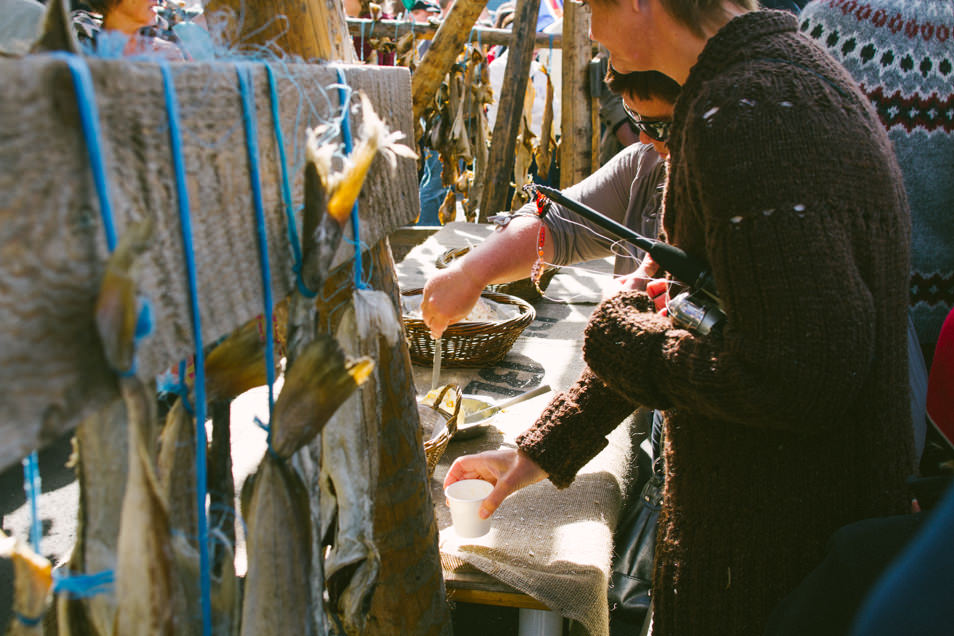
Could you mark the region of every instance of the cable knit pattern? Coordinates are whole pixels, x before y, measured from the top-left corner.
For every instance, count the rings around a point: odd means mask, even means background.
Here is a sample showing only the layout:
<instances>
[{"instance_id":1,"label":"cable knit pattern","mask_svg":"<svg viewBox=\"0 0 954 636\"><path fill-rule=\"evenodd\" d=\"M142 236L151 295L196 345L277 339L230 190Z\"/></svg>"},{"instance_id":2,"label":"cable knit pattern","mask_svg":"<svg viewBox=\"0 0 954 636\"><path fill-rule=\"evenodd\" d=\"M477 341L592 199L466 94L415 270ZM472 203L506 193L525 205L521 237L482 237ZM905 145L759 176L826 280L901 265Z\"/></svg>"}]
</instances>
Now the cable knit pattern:
<instances>
[{"instance_id":1,"label":"cable knit pattern","mask_svg":"<svg viewBox=\"0 0 954 636\"><path fill-rule=\"evenodd\" d=\"M902 170L911 211L912 225L910 298L911 314L923 346L932 351L942 324L954 304L954 3L949 0L818 0L807 5L800 16L800 30L823 47L848 70L875 107L886 128Z\"/></svg>"},{"instance_id":2,"label":"cable knit pattern","mask_svg":"<svg viewBox=\"0 0 954 636\"><path fill-rule=\"evenodd\" d=\"M586 331L585 356L590 368L581 383L557 399L519 443L523 449L530 439L532 454L565 471L589 458L556 458L600 448L591 440L634 402L665 409L666 480L653 588L655 636L761 634L770 609L816 564L833 529L862 518L905 512L909 501L904 482L914 469L907 382L906 323L909 219L901 175L885 133L873 109L843 68L798 31L793 15L764 10L737 17L710 39L683 87L674 115L670 175L664 202L664 225L670 241L710 265L728 318L720 337L697 337L649 311L646 297L624 293L599 305Z\"/></svg>"}]
</instances>

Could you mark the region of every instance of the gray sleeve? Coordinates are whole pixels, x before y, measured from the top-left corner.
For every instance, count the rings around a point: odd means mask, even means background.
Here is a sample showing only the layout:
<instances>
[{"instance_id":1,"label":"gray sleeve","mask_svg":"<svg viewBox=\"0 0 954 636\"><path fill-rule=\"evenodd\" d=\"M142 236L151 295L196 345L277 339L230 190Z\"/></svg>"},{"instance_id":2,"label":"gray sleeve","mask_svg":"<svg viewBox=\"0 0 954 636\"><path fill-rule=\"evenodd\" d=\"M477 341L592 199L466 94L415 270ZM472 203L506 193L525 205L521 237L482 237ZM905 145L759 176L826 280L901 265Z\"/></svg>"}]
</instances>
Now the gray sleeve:
<instances>
[{"instance_id":1,"label":"gray sleeve","mask_svg":"<svg viewBox=\"0 0 954 636\"><path fill-rule=\"evenodd\" d=\"M593 174L564 192L567 196L583 203L610 218L639 232L643 233L644 217L651 215L658 216L659 190L665 175L664 162L650 146L637 143L626 148ZM554 249L554 264L567 265L613 255L612 244L616 239L592 222L557 204L553 204L545 219Z\"/></svg>"}]
</instances>

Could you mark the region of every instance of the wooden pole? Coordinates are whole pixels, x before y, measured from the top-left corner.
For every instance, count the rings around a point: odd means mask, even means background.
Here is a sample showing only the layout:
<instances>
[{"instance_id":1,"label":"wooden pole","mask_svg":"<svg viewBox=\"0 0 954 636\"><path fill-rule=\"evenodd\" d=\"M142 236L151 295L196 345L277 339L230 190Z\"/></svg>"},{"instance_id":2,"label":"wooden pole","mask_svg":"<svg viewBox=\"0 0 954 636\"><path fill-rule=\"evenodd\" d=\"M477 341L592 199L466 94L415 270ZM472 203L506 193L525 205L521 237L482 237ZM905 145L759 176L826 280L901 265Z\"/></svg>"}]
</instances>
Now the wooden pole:
<instances>
[{"instance_id":1,"label":"wooden pole","mask_svg":"<svg viewBox=\"0 0 954 636\"><path fill-rule=\"evenodd\" d=\"M370 38L374 35L385 36L392 36L397 39L413 31L420 39L432 39L442 23L430 23L424 24L403 20L380 19L378 20L347 17L348 32L353 36L359 36L363 35ZM512 38L512 32L510 28L504 29L480 26L474 26L467 37L467 41L489 46L509 46ZM535 48L547 48L560 49L562 45L562 33L551 34L536 32L535 37Z\"/></svg>"},{"instance_id":2,"label":"wooden pole","mask_svg":"<svg viewBox=\"0 0 954 636\"><path fill-rule=\"evenodd\" d=\"M432 44L423 57L412 77L412 112L415 122L430 109L437 90L445 76L461 52L472 27L486 4L486 0L457 0L437 31Z\"/></svg>"},{"instance_id":3,"label":"wooden pole","mask_svg":"<svg viewBox=\"0 0 954 636\"><path fill-rule=\"evenodd\" d=\"M342 3L338 0L210 0L204 10L211 24L224 20L226 27L225 33L233 46L244 48L253 44L275 46L279 52L298 56L307 61L319 59L354 62L356 58L348 31Z\"/></svg>"},{"instance_id":4,"label":"wooden pole","mask_svg":"<svg viewBox=\"0 0 954 636\"><path fill-rule=\"evenodd\" d=\"M515 160L516 143L531 65L540 0L520 0L517 6L503 84L493 131L488 168L482 176L483 183L479 201L479 222L486 222L488 216L509 208L507 197Z\"/></svg>"},{"instance_id":5,"label":"wooden pole","mask_svg":"<svg viewBox=\"0 0 954 636\"><path fill-rule=\"evenodd\" d=\"M590 8L574 0L568 0L564 5L562 73L562 81L560 167L560 184L561 188L577 183L590 174L592 169L593 107L589 86L589 64L592 46L589 36Z\"/></svg>"}]
</instances>

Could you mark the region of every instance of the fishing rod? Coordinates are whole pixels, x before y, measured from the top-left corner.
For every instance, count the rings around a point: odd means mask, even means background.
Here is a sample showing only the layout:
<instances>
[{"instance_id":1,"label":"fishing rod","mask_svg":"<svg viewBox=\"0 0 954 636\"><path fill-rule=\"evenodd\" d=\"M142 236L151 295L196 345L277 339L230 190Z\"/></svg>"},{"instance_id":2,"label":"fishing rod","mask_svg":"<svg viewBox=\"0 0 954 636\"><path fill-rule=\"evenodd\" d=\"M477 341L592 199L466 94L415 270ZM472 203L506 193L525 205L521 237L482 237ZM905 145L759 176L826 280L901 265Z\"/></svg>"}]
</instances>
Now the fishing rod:
<instances>
[{"instance_id":1,"label":"fishing rod","mask_svg":"<svg viewBox=\"0 0 954 636\"><path fill-rule=\"evenodd\" d=\"M719 328L725 318L711 273L704 265L681 249L665 242L645 237L582 203L569 198L559 190L534 183L533 189L552 201L560 204L609 232L643 250L665 271L670 273L673 277L689 286L689 290L671 298L667 306L670 315L675 323L703 335Z\"/></svg>"}]
</instances>

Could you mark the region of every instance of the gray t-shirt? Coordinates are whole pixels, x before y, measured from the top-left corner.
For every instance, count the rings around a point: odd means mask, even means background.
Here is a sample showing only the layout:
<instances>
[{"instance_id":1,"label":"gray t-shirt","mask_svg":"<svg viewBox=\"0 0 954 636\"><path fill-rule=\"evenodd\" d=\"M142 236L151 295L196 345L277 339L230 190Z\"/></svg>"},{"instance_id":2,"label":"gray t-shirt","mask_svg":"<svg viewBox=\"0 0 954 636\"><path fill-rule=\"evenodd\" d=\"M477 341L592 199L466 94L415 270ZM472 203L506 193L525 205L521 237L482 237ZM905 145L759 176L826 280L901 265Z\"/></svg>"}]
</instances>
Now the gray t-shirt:
<instances>
[{"instance_id":1,"label":"gray t-shirt","mask_svg":"<svg viewBox=\"0 0 954 636\"><path fill-rule=\"evenodd\" d=\"M566 196L583 203L610 218L649 238L658 238L661 230L661 214L662 190L666 174L665 161L648 145L637 143L625 148L589 177L565 190ZM616 238L590 221L557 204L553 204L545 219L554 248L554 264L567 265L605 257L617 253L614 269L616 275L628 274L635 270L644 253L627 242L619 242L614 249L613 242ZM519 211L534 214L535 208L532 201Z\"/></svg>"}]
</instances>

